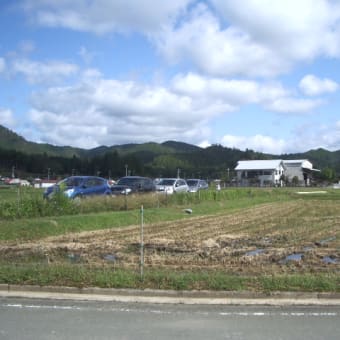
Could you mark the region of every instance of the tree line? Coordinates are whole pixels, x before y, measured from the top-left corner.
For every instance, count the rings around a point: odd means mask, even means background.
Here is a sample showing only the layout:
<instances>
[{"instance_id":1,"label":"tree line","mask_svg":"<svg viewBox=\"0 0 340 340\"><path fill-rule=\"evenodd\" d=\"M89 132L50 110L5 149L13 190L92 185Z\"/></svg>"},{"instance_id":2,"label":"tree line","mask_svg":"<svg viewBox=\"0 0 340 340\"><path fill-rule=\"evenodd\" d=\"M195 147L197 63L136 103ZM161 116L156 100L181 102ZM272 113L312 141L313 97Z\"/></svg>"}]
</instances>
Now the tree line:
<instances>
[{"instance_id":1,"label":"tree line","mask_svg":"<svg viewBox=\"0 0 340 340\"><path fill-rule=\"evenodd\" d=\"M156 154L156 153L144 151L121 155L116 151L110 151L100 155L82 157L73 155L73 157L51 156L46 153L38 154L28 154L20 151L3 149L0 148L0 176L5 177L10 177L13 175L19 178L44 178L57 179L72 175L96 175L108 178L118 178L126 175L134 175L147 176L155 178L160 177L175 177L178 175L185 178L193 177L210 179L213 178L220 178L227 175L227 169L230 169L229 177L237 161L233 160L231 161L218 153L203 151L205 152Z\"/></svg>"},{"instance_id":2,"label":"tree line","mask_svg":"<svg viewBox=\"0 0 340 340\"><path fill-rule=\"evenodd\" d=\"M72 175L97 175L107 178L115 179L127 175L136 175L154 177L174 177L179 175L184 178L222 179L230 182L234 176L234 169L239 160L246 160L279 158L294 159L294 155L273 156L249 150L244 151L228 148L218 145L212 145L211 147L190 152L161 153L147 150L121 154L115 150L111 150L102 154L81 156L73 155L73 157L57 156L52 156L47 153L31 154L15 150L0 149L0 176L9 177L13 176L21 178L44 178L57 179ZM337 153L332 153L321 151L312 153L295 155L300 158L309 158L315 166L322 170L317 179L332 182L340 180L340 161Z\"/></svg>"}]
</instances>

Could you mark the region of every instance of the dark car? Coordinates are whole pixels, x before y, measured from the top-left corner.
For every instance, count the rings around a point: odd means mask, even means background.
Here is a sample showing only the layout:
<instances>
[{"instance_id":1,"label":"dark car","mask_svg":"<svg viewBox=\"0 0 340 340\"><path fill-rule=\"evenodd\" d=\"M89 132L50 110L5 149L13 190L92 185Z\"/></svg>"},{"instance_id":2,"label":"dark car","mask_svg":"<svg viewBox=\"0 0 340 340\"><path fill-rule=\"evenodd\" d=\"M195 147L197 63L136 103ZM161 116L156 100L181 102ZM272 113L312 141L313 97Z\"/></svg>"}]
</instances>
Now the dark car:
<instances>
[{"instance_id":1,"label":"dark car","mask_svg":"<svg viewBox=\"0 0 340 340\"><path fill-rule=\"evenodd\" d=\"M116 195L123 194L128 195L126 194L141 192L148 192L155 191L155 186L153 180L147 177L135 176L127 176L119 179L116 184L111 187L112 193L112 194Z\"/></svg>"},{"instance_id":2,"label":"dark car","mask_svg":"<svg viewBox=\"0 0 340 340\"><path fill-rule=\"evenodd\" d=\"M189 187L189 192L196 192L203 189L208 189L209 185L208 184L205 180L199 179L187 179L186 181Z\"/></svg>"},{"instance_id":3,"label":"dark car","mask_svg":"<svg viewBox=\"0 0 340 340\"><path fill-rule=\"evenodd\" d=\"M44 198L50 198L54 193L58 192L62 192L68 197L72 199L82 197L97 195L111 195L111 189L107 180L101 177L93 176L72 176L64 179L60 181L56 184L52 186L47 188L44 193Z\"/></svg>"}]
</instances>

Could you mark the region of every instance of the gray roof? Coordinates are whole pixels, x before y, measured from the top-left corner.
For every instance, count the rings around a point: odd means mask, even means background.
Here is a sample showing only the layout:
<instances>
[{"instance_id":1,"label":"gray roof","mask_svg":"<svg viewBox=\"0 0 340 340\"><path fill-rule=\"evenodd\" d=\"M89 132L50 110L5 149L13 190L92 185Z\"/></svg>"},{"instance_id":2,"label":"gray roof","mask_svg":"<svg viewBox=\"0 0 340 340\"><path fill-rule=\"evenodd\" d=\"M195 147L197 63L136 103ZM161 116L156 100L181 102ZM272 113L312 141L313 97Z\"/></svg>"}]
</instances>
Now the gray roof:
<instances>
[{"instance_id":1,"label":"gray roof","mask_svg":"<svg viewBox=\"0 0 340 340\"><path fill-rule=\"evenodd\" d=\"M278 168L282 162L281 158L280 160L259 160L243 161L239 161L237 166L236 166L235 170L274 170Z\"/></svg>"},{"instance_id":2,"label":"gray roof","mask_svg":"<svg viewBox=\"0 0 340 340\"><path fill-rule=\"evenodd\" d=\"M314 170L313 167L312 163L307 159L299 159L297 160L283 160L283 162L288 168L291 165L297 164L301 164L301 167L305 169Z\"/></svg>"},{"instance_id":3,"label":"gray roof","mask_svg":"<svg viewBox=\"0 0 340 340\"><path fill-rule=\"evenodd\" d=\"M307 159L297 159L295 160L283 160L283 163L288 163L286 164L295 163L302 163L308 161Z\"/></svg>"}]
</instances>

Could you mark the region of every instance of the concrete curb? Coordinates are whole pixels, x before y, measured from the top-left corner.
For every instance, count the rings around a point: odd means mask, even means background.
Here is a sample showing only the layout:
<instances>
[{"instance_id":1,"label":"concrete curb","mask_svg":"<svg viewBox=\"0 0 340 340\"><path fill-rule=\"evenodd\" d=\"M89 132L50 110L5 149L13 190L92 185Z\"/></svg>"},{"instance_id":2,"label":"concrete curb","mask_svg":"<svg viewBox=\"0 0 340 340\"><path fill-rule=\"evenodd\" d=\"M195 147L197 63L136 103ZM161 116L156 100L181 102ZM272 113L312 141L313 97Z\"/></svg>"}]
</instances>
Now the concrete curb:
<instances>
[{"instance_id":1,"label":"concrete curb","mask_svg":"<svg viewBox=\"0 0 340 340\"><path fill-rule=\"evenodd\" d=\"M126 302L135 302L159 304L188 304L192 305L196 304L209 305L270 305L274 306L303 305L311 305L340 306L340 293L306 293L284 292L274 292L269 294L249 292L245 291L241 292L217 291L180 291L158 290L108 289L95 287L91 288L58 287L50 286L43 287L37 286L14 285L0 284L0 297L9 297L39 299L49 299L66 300L89 301Z\"/></svg>"}]
</instances>

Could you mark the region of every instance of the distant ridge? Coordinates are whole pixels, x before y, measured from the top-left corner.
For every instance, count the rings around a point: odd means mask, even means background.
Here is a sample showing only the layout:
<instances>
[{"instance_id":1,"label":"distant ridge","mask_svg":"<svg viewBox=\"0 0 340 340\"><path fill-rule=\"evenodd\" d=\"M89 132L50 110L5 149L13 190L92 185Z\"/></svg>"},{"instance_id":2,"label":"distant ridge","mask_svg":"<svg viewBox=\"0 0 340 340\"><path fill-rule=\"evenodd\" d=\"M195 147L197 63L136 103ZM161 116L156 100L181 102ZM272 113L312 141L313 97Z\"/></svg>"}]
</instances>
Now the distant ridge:
<instances>
[{"instance_id":1,"label":"distant ridge","mask_svg":"<svg viewBox=\"0 0 340 340\"><path fill-rule=\"evenodd\" d=\"M29 154L46 154L52 156L71 157L75 155L80 157L84 155L84 150L79 148L75 148L67 146L54 146L50 144L42 143L37 143L28 141L14 132L0 125L0 148L8 150L14 150Z\"/></svg>"},{"instance_id":2,"label":"distant ridge","mask_svg":"<svg viewBox=\"0 0 340 340\"><path fill-rule=\"evenodd\" d=\"M205 148L178 141L166 141L162 143L151 142L139 144L133 143L109 146L101 146L91 149L84 149L67 146L56 146L45 143L37 143L28 141L19 135L0 124L0 149L14 151L29 155L45 155L49 157L56 157L71 158L75 157L86 158L102 157L109 153L116 153L123 157L129 156L133 157L145 165L152 167L157 166L163 167L172 164L177 164L181 167L187 167L193 169L202 169L206 171L210 168L231 169L236 166L238 160L265 159L277 158L286 159L309 159L317 169L332 168L340 175L340 150L332 152L321 148L302 153L275 155L258 152L251 150L242 150L215 145Z\"/></svg>"},{"instance_id":3,"label":"distant ridge","mask_svg":"<svg viewBox=\"0 0 340 340\"><path fill-rule=\"evenodd\" d=\"M184 152L193 152L198 151L203 149L200 147L182 142L172 141L167 141L163 143L162 144L162 145L173 149L177 151Z\"/></svg>"},{"instance_id":4,"label":"distant ridge","mask_svg":"<svg viewBox=\"0 0 340 340\"><path fill-rule=\"evenodd\" d=\"M197 151L201 149L200 147L182 142L172 141L167 141L163 143L159 143L151 142L139 144L135 143L123 144L124 145L101 146L91 149L76 148L69 146L56 146L45 143L37 143L28 141L21 136L7 128L1 125L0 126L0 148L8 150L14 150L29 154L46 154L50 156L71 157L75 156L80 157L85 157L83 156L92 157L102 155L109 152L117 152L124 155L132 153L146 152L150 152L153 154L184 153Z\"/></svg>"}]
</instances>

